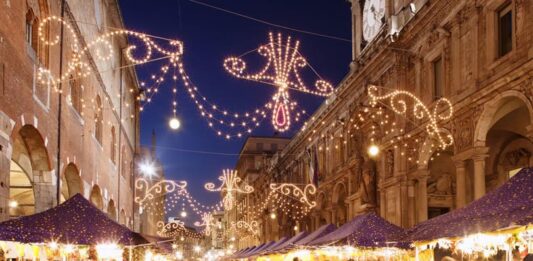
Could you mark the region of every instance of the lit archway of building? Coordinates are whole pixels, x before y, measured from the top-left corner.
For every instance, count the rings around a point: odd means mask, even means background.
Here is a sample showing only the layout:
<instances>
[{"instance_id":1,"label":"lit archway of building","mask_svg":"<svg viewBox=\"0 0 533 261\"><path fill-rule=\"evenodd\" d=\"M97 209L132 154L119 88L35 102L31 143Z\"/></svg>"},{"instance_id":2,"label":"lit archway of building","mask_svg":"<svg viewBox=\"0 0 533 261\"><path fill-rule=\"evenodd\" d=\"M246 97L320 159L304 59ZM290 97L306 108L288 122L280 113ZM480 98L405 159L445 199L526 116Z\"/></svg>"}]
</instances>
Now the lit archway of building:
<instances>
[{"instance_id":1,"label":"lit archway of building","mask_svg":"<svg viewBox=\"0 0 533 261\"><path fill-rule=\"evenodd\" d=\"M335 212L335 218L334 222L338 227L342 225L346 222L347 216L346 206L345 202L346 196L346 189L344 184L340 183L338 183L335 187L333 197L333 203L335 206L334 210Z\"/></svg>"},{"instance_id":2,"label":"lit archway of building","mask_svg":"<svg viewBox=\"0 0 533 261\"><path fill-rule=\"evenodd\" d=\"M429 219L446 213L454 208L455 191L456 169L454 162L452 158L453 155L451 151L435 152L430 159L428 166L429 176L427 182L427 195L428 217Z\"/></svg>"},{"instance_id":3,"label":"lit archway of building","mask_svg":"<svg viewBox=\"0 0 533 261\"><path fill-rule=\"evenodd\" d=\"M523 97L520 93L509 92L502 95L500 99L495 100L487 105L479 120L476 129L476 145L488 147L488 158L485 159L485 179L486 191L490 191L498 187L515 174L522 168L532 166L533 160L532 126L532 121L533 110L527 98Z\"/></svg>"},{"instance_id":4,"label":"lit archway of building","mask_svg":"<svg viewBox=\"0 0 533 261\"><path fill-rule=\"evenodd\" d=\"M79 193L79 194L83 194L83 183L79 173L78 167L73 163L69 163L66 167L64 171L63 180L62 178L63 182L61 189L62 193L65 197L66 198L70 198Z\"/></svg>"},{"instance_id":5,"label":"lit archway of building","mask_svg":"<svg viewBox=\"0 0 533 261\"><path fill-rule=\"evenodd\" d=\"M107 208L107 212L108 216L114 220L117 220L117 212L114 200L111 199L108 204Z\"/></svg>"},{"instance_id":6,"label":"lit archway of building","mask_svg":"<svg viewBox=\"0 0 533 261\"><path fill-rule=\"evenodd\" d=\"M9 180L10 184L9 197L10 197L9 212L10 217L16 217L28 215L35 213L35 197L34 192L33 185L27 173L15 162L11 160L10 167L10 175Z\"/></svg>"},{"instance_id":7,"label":"lit archway of building","mask_svg":"<svg viewBox=\"0 0 533 261\"><path fill-rule=\"evenodd\" d=\"M121 209L119 219L119 223L123 225L128 225L127 222L125 211L124 209Z\"/></svg>"},{"instance_id":8,"label":"lit archway of building","mask_svg":"<svg viewBox=\"0 0 533 261\"><path fill-rule=\"evenodd\" d=\"M48 174L51 169L48 154L43 137L34 126L28 124L21 127L19 131L13 133L13 145L12 160L10 166L10 178L9 190L11 205L9 212L12 217L27 215L44 210L50 207L43 204L40 205L34 200L40 196L36 194L35 186L40 185L34 183L34 177L39 177L39 180L44 180L44 176Z\"/></svg>"},{"instance_id":9,"label":"lit archway of building","mask_svg":"<svg viewBox=\"0 0 533 261\"><path fill-rule=\"evenodd\" d=\"M98 185L94 185L91 191L90 198L90 202L94 204L95 206L101 210L103 210L104 205L103 204L103 200L101 190Z\"/></svg>"}]
</instances>

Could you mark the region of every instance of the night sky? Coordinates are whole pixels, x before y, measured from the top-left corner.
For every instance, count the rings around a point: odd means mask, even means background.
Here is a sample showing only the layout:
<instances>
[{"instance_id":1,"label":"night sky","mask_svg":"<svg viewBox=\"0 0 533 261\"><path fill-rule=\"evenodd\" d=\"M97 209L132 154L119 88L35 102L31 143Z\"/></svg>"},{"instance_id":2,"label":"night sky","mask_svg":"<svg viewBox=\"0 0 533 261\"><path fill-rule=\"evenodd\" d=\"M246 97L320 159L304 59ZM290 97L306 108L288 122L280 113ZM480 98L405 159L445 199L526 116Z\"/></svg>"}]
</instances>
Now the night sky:
<instances>
[{"instance_id":1,"label":"night sky","mask_svg":"<svg viewBox=\"0 0 533 261\"><path fill-rule=\"evenodd\" d=\"M212 101L232 111L241 112L261 106L267 102L276 90L269 86L238 79L228 74L222 66L223 59L231 55L239 55L267 43L268 32L280 32L300 40L300 51L325 80L337 85L348 72L351 58L351 44L346 42L289 31L259 23L193 3L188 0L161 0L157 1L137 0L122 0L120 3L127 29L164 37L181 40L184 44L184 64L187 72L202 94L206 96ZM199 113L182 86L178 86L178 116L183 124L178 131L171 131L168 127L168 119L172 116L170 86L164 86L154 98L153 103L145 107L141 115L141 143L146 146L151 144L151 134L154 129L157 136L157 154L164 166L166 179L187 180L189 189L192 195L208 205L220 200L218 193L207 192L203 188L203 184L209 181L216 182L223 169L234 167L245 138L235 139L228 141L216 135ZM309 31L350 39L351 34L350 4L345 0L202 0L203 2L278 24ZM316 110L324 98L293 92L290 96L310 113ZM141 81L148 79L162 64L155 63L137 67L138 75ZM253 135L273 135L274 131L268 118L259 129L254 130ZM261 67L263 63L254 53L247 56L254 62L250 66ZM291 130L282 135L291 137L302 124L292 124ZM306 74L305 80L311 86L316 79Z\"/></svg>"}]
</instances>

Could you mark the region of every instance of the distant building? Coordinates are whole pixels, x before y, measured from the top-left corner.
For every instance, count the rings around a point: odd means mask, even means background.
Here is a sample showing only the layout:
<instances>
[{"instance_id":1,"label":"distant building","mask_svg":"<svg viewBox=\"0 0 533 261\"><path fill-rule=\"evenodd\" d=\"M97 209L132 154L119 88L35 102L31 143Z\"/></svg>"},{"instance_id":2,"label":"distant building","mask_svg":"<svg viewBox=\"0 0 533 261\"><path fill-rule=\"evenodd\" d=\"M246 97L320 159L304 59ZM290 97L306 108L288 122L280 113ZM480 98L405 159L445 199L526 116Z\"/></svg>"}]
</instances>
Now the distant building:
<instances>
[{"instance_id":1,"label":"distant building","mask_svg":"<svg viewBox=\"0 0 533 261\"><path fill-rule=\"evenodd\" d=\"M162 193L154 194L155 198L151 200L144 206L139 206L137 203L135 208L139 210L136 214L136 228L140 233L153 236L157 236L159 231L166 220L164 207L165 205L166 193L163 186ZM157 145L155 132L152 132L152 144L150 148L146 147L141 148L140 154L136 158L136 169L135 167L136 177L146 179L150 187L165 179L164 170L162 164L156 155L156 147ZM147 164L153 169L153 173L142 173L142 164ZM137 196L146 192L138 190L136 192Z\"/></svg>"},{"instance_id":2,"label":"distant building","mask_svg":"<svg viewBox=\"0 0 533 261\"><path fill-rule=\"evenodd\" d=\"M286 138L276 137L262 137L252 136L247 138L240 152L240 155L235 168L238 172L238 175L242 180L241 184L249 184L257 190L251 194L236 194L236 206L231 210L225 212L226 236L227 248L231 245L237 248L247 247L255 244L264 238L277 237L278 233L278 226L270 226L265 223L260 222L259 226L263 228L260 235L254 236L247 234L241 235L234 227L237 221L251 221L249 216L241 210L248 206L256 206L269 193L267 188L272 178L266 171L271 158L278 152L284 149L291 139Z\"/></svg>"},{"instance_id":3,"label":"distant building","mask_svg":"<svg viewBox=\"0 0 533 261\"><path fill-rule=\"evenodd\" d=\"M59 75L59 66L62 62L64 73L72 56L72 35L66 29L61 58L59 45L49 46L38 40L38 24L49 16L61 16L61 0L29 0L24 1L0 1L0 98L0 220L41 212L57 204L57 189L60 185L59 199L62 201L80 193L108 215L122 224L132 227L133 203L133 158L139 142L138 106L136 97L139 92L137 78L133 69L116 69L127 64L119 54L106 61L96 58L92 52L82 58L90 64L91 76L80 78L75 71L61 85L62 95L54 87L37 80L37 70L42 65L51 70L54 75ZM77 38L86 43L107 32L109 28L125 28L117 1L92 0L88 1L67 0L65 8L65 20L70 23ZM50 40L60 35L60 23L50 23L44 27L43 38ZM128 45L126 37L115 37L110 46L117 55Z\"/></svg>"}]
</instances>

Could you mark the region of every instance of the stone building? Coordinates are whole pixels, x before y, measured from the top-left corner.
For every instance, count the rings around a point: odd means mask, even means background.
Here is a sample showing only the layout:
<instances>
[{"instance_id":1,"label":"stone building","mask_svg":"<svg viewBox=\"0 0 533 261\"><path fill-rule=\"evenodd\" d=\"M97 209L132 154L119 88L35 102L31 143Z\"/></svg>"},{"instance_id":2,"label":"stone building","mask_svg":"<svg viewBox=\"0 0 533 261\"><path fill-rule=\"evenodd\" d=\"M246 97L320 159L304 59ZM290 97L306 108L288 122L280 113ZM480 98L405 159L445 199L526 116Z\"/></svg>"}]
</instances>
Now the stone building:
<instances>
[{"instance_id":1,"label":"stone building","mask_svg":"<svg viewBox=\"0 0 533 261\"><path fill-rule=\"evenodd\" d=\"M278 225L272 226L266 226L267 223L263 223L263 220L258 220L258 227L265 228L254 235L235 229L236 222L240 221L244 221L248 222L252 221L249 213L242 211L250 206L256 206L268 195L268 186L271 182L271 178L266 171L268 163L274 154L284 148L290 140L286 138L276 137L259 137L251 136L246 139L240 153L235 169L242 180L240 185L247 184L253 186L255 190L252 194L243 194L237 193L235 196L235 207L228 211L225 211L224 216L227 237L225 241L228 245L225 248L232 246L237 249L256 244L259 239L265 239L272 235L277 235Z\"/></svg>"},{"instance_id":2,"label":"stone building","mask_svg":"<svg viewBox=\"0 0 533 261\"><path fill-rule=\"evenodd\" d=\"M353 17L353 61L350 66L351 70L338 86L335 94L317 110L305 126L275 158L272 162L267 176L275 182L284 179L292 180L296 183L308 183L310 155L317 154L319 179L316 197L317 206L303 225L312 230L325 223L342 224L361 213L373 210L394 224L409 227L428 219L464 206L500 185L520 169L533 164L533 85L532 77L533 59L533 2L521 0L495 0L479 1L457 0L351 0ZM367 89L370 84L378 86L381 95L397 90L410 91L432 110L437 106L436 101L443 96L453 103L453 117L438 121L439 127L454 137L454 143L443 150L436 150L435 141L425 128L427 118L419 120L411 116L413 100L407 96L408 116L399 116L387 106L382 106L381 114L371 114L378 108L370 106ZM257 241L264 242L294 233L289 226L281 231L266 229L268 233ZM366 152L370 145L377 145L380 153L372 157Z\"/></svg>"},{"instance_id":3,"label":"stone building","mask_svg":"<svg viewBox=\"0 0 533 261\"><path fill-rule=\"evenodd\" d=\"M116 0L65 1L64 18L72 27L72 33L65 27L63 45L48 46L38 39L39 23L51 16L62 17L61 0L29 0L25 1L1 0L0 5L0 121L0 220L44 211L79 192L114 219L131 227L133 208L132 195L133 175L133 160L139 139L138 106L135 98L138 92L137 78L133 68L120 70L116 68L127 64L122 56L116 55L107 60L97 59L98 51L92 50L82 58L90 64L92 73L86 77L80 77L76 71L56 87L38 80L37 71L40 66L50 69L54 75L60 75L60 64L64 73L73 53L73 33L83 45L113 28L124 28L118 4ZM51 40L60 35L61 25L55 21L43 27L43 38ZM127 46L127 38L115 37L110 46L116 54L121 54L123 48Z\"/></svg>"}]
</instances>

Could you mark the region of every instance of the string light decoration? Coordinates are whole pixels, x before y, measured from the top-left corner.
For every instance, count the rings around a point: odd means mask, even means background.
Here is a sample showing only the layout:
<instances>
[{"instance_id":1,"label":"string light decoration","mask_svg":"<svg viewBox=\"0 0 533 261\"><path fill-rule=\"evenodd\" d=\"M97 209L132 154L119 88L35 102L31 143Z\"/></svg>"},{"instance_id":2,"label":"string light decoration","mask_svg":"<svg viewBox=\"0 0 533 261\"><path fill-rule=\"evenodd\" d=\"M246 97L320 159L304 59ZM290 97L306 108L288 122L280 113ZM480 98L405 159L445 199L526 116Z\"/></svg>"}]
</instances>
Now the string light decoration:
<instances>
[{"instance_id":1,"label":"string light decoration","mask_svg":"<svg viewBox=\"0 0 533 261\"><path fill-rule=\"evenodd\" d=\"M238 193L248 194L253 192L255 190L252 186L245 184L244 186L240 187L241 178L238 176L238 172L235 170L225 169L223 171L223 175L218 178L221 182L221 185L217 188L214 183L206 183L204 187L207 190L213 192L221 192L225 193L225 194L222 200L225 210L231 210L235 205L235 194Z\"/></svg>"},{"instance_id":2,"label":"string light decoration","mask_svg":"<svg viewBox=\"0 0 533 261\"><path fill-rule=\"evenodd\" d=\"M212 227L216 225L212 213L204 213L201 217L201 222L198 221L194 223L195 226L200 227L204 227L204 231L203 229L204 234L208 236L210 235L212 231Z\"/></svg>"},{"instance_id":3,"label":"string light decoration","mask_svg":"<svg viewBox=\"0 0 533 261\"><path fill-rule=\"evenodd\" d=\"M233 222L232 223L232 227L234 227L237 229L245 230L246 231L252 235L254 236L258 236L260 231L259 230L259 226L257 221L252 221L248 222L240 220L241 221Z\"/></svg>"},{"instance_id":4,"label":"string light decoration","mask_svg":"<svg viewBox=\"0 0 533 261\"><path fill-rule=\"evenodd\" d=\"M186 189L187 183L186 181L179 181L179 182L171 180L162 180L155 183L154 185L150 186L150 181L143 178L138 178L135 182L135 188L140 191L140 196L135 196L135 202L141 205L147 201L152 200L158 197L164 196L166 194L175 192L182 193L186 193Z\"/></svg>"},{"instance_id":5,"label":"string light decoration","mask_svg":"<svg viewBox=\"0 0 533 261\"><path fill-rule=\"evenodd\" d=\"M297 198L300 202L306 204L310 208L316 207L316 202L309 199L310 196L315 195L317 189L315 185L311 184L306 185L302 191L297 185L290 183L283 183L279 184L273 183L269 185L272 193L279 193L283 195Z\"/></svg>"},{"instance_id":6,"label":"string light decoration","mask_svg":"<svg viewBox=\"0 0 533 261\"><path fill-rule=\"evenodd\" d=\"M179 220L174 220L170 222L165 224L163 221L157 221L156 225L158 229L157 234L162 237L173 237L180 231L184 231L185 229L185 225L183 221Z\"/></svg>"},{"instance_id":7,"label":"string light decoration","mask_svg":"<svg viewBox=\"0 0 533 261\"><path fill-rule=\"evenodd\" d=\"M248 80L259 82L275 86L277 91L272 98L272 103L267 103L266 107L272 110L271 120L274 128L278 131L283 132L289 130L291 123L291 119L296 103L290 98L289 89L314 95L325 97L329 96L334 90L333 86L328 82L322 79L317 80L314 85L314 90L307 87L300 75L300 70L308 64L306 60L299 52L299 41L293 42L289 35L284 43L282 35L278 32L276 40L273 33L269 33L269 43L261 46L257 49L259 55L265 57L267 61L262 69L255 73L246 73L247 65L245 61L239 57L230 57L224 60L224 68L232 75L238 78Z\"/></svg>"},{"instance_id":8,"label":"string light decoration","mask_svg":"<svg viewBox=\"0 0 533 261\"><path fill-rule=\"evenodd\" d=\"M435 103L433 110L430 110L420 99L410 92L403 90L395 90L380 96L378 87L374 85L370 85L368 88L368 94L371 106L376 106L379 101L385 100L389 100L390 108L397 114L407 116L408 102L405 98L409 98L413 102L412 115L415 119L420 120L427 119L427 123L425 127L427 134L433 137L437 140L439 147L443 150L453 144L453 136L441 128L438 123L439 120L449 120L453 115L453 105L447 98L439 98Z\"/></svg>"}]
</instances>

